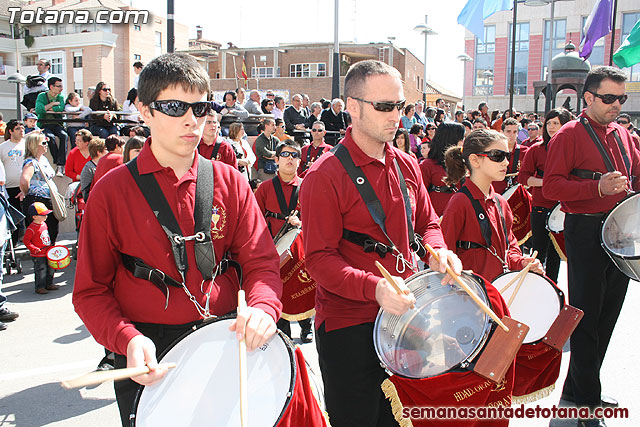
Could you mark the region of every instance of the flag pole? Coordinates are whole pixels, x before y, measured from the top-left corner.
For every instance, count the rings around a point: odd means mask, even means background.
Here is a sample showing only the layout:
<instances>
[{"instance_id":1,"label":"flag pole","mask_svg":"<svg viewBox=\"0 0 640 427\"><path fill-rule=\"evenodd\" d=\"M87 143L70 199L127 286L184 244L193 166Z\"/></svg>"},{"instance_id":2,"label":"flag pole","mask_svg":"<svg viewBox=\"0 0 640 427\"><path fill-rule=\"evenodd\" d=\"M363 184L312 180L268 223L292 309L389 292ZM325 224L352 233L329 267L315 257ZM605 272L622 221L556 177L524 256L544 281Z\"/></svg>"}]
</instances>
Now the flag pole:
<instances>
[{"instance_id":1,"label":"flag pole","mask_svg":"<svg viewBox=\"0 0 640 427\"><path fill-rule=\"evenodd\" d=\"M609 59L609 66L613 66L613 55L614 51L615 33L616 25L617 5L618 1L614 0L613 13L612 27L611 38L610 52Z\"/></svg>"},{"instance_id":2,"label":"flag pole","mask_svg":"<svg viewBox=\"0 0 640 427\"><path fill-rule=\"evenodd\" d=\"M513 27L512 32L511 55L511 69L510 76L509 99L509 110L513 111L514 88L515 64L515 52L516 40L517 18L517 5L518 1L514 0L513 5Z\"/></svg>"},{"instance_id":3,"label":"flag pole","mask_svg":"<svg viewBox=\"0 0 640 427\"><path fill-rule=\"evenodd\" d=\"M256 80L256 90L259 90L259 77L258 79L259 74L257 66L256 57L257 56L253 55L254 62L254 66L256 74L255 78Z\"/></svg>"},{"instance_id":4,"label":"flag pole","mask_svg":"<svg viewBox=\"0 0 640 427\"><path fill-rule=\"evenodd\" d=\"M238 81L237 70L236 65L235 56L233 56L234 74L236 84L236 88L240 86L238 86Z\"/></svg>"}]
</instances>

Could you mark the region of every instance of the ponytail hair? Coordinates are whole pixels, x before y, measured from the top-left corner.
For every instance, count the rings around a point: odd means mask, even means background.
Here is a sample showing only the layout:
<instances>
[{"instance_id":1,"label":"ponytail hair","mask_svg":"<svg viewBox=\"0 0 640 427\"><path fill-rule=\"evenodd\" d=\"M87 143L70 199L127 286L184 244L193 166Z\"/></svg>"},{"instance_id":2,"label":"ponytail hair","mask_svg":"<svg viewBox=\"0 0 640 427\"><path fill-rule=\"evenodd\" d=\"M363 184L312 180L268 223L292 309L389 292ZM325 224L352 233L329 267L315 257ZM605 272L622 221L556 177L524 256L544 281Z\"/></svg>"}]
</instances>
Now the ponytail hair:
<instances>
[{"instance_id":1,"label":"ponytail hair","mask_svg":"<svg viewBox=\"0 0 640 427\"><path fill-rule=\"evenodd\" d=\"M465 175L467 170L471 173L471 167L469 161L469 155L484 152L493 143L498 140L506 139L506 135L491 129L476 129L468 134L464 140L463 147L453 146L446 150L444 158L447 173L447 177L444 180L447 185L454 185L460 182Z\"/></svg>"}]
</instances>

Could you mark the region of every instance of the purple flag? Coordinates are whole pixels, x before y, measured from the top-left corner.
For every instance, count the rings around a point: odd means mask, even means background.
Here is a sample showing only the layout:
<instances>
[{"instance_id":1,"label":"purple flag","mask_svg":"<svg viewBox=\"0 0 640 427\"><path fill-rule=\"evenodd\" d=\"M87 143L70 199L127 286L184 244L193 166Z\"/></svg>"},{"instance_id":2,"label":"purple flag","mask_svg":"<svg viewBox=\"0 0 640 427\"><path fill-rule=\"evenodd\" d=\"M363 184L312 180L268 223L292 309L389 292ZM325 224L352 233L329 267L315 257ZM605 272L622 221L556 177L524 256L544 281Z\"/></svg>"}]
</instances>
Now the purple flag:
<instances>
[{"instance_id":1,"label":"purple flag","mask_svg":"<svg viewBox=\"0 0 640 427\"><path fill-rule=\"evenodd\" d=\"M612 29L612 9L613 11L612 4L613 0L598 0L586 21L583 31L583 37L580 46L580 57L587 59L592 52L594 44L601 38L610 33Z\"/></svg>"}]
</instances>

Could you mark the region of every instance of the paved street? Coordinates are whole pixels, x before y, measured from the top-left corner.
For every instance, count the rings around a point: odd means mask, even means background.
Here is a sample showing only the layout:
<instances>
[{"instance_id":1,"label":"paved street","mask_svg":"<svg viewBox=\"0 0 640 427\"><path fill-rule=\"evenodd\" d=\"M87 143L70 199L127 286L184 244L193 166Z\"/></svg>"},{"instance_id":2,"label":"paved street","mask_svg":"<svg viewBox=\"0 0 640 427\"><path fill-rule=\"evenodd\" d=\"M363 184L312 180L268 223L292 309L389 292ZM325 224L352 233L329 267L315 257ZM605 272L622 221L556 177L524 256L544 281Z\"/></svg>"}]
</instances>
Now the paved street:
<instances>
[{"instance_id":1,"label":"paved street","mask_svg":"<svg viewBox=\"0 0 640 427\"><path fill-rule=\"evenodd\" d=\"M119 425L119 417L111 383L78 390L64 390L59 385L60 380L77 376L93 370L104 353L87 331L73 310L71 300L75 263L56 275L56 282L61 288L46 295L34 294L32 276L32 265L29 257L22 260L24 269L23 274L5 276L3 289L9 299L9 307L21 315L17 320L8 324L8 329L0 332L0 426L32 427L37 426L85 426L98 427ZM637 398L640 393L637 368L640 364L640 347L637 343L638 308L640 304L639 283L632 282L602 372L605 392L620 399L621 405L629 408L631 420L607 420L609 426L630 426L640 422L640 403ZM558 403L561 385L559 381L557 390L548 398L527 406L541 405L547 407ZM303 350L310 363L317 369L317 361L314 344L304 344ZM534 426L549 425L549 420L515 420L511 426ZM561 381L566 373L569 353L564 353ZM551 426L563 427L575 424L567 421L552 421ZM566 271L563 263L560 286L566 290ZM71 245L74 234L62 235L63 244ZM299 329L294 324L293 335L298 337Z\"/></svg>"}]
</instances>

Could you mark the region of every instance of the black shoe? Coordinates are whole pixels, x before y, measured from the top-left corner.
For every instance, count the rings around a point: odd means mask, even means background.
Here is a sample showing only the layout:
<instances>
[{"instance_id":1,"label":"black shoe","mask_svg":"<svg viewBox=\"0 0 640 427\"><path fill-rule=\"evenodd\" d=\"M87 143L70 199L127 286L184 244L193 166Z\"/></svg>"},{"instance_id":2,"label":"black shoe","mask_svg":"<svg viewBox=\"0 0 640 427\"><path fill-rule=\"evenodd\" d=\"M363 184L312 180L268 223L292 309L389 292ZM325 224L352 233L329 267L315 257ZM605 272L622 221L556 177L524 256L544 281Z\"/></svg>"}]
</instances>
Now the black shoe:
<instances>
[{"instance_id":1,"label":"black shoe","mask_svg":"<svg viewBox=\"0 0 640 427\"><path fill-rule=\"evenodd\" d=\"M304 343L311 343L313 340L313 335L312 331L303 331L301 334L300 338L303 344Z\"/></svg>"},{"instance_id":2,"label":"black shoe","mask_svg":"<svg viewBox=\"0 0 640 427\"><path fill-rule=\"evenodd\" d=\"M7 327L5 323L1 322L0 323L0 330L4 330L8 328Z\"/></svg>"},{"instance_id":3,"label":"black shoe","mask_svg":"<svg viewBox=\"0 0 640 427\"><path fill-rule=\"evenodd\" d=\"M609 396L605 395L601 395L601 399L600 406L604 408L608 407L609 408L614 408L619 406L619 402L615 399ZM561 398L561 399L566 401L568 402L575 403L575 400L573 396L567 393L562 393Z\"/></svg>"},{"instance_id":4,"label":"black shoe","mask_svg":"<svg viewBox=\"0 0 640 427\"><path fill-rule=\"evenodd\" d=\"M582 420L578 420L578 427L606 427L606 425L603 419L590 419L584 420L580 419Z\"/></svg>"},{"instance_id":5,"label":"black shoe","mask_svg":"<svg viewBox=\"0 0 640 427\"><path fill-rule=\"evenodd\" d=\"M4 322L8 321L12 321L19 317L19 314L11 311L7 308L1 308L0 311L0 321Z\"/></svg>"}]
</instances>

